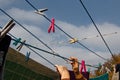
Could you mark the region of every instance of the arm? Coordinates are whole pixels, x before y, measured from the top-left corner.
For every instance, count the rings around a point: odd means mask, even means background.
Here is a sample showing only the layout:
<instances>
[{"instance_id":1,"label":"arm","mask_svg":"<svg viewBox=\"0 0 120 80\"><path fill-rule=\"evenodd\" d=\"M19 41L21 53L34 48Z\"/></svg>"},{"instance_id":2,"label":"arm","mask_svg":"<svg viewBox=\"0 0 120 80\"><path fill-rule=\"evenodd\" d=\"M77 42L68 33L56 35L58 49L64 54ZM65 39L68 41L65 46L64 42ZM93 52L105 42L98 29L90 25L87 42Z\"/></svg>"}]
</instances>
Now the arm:
<instances>
[{"instance_id":1,"label":"arm","mask_svg":"<svg viewBox=\"0 0 120 80\"><path fill-rule=\"evenodd\" d=\"M70 80L70 76L68 71L66 67L60 65L56 65L56 69L60 75L61 76L61 80Z\"/></svg>"}]
</instances>

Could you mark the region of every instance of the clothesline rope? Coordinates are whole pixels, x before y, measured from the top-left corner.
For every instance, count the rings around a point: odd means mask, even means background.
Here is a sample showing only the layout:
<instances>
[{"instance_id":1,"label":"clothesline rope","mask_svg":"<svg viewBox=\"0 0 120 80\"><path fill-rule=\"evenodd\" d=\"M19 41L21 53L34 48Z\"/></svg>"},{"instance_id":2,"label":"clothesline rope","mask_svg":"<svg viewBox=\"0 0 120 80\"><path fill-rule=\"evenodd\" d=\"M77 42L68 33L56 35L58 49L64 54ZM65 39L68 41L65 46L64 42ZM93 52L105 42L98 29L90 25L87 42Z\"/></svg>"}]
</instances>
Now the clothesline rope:
<instances>
[{"instance_id":1,"label":"clothesline rope","mask_svg":"<svg viewBox=\"0 0 120 80\"><path fill-rule=\"evenodd\" d=\"M92 22L94 26L98 32L105 45L110 53L114 60L116 60L114 57L114 56L112 52L107 43L102 35L95 22L87 9L82 1L83 0L79 0L79 1L83 7L86 12L88 16Z\"/></svg>"},{"instance_id":2,"label":"clothesline rope","mask_svg":"<svg viewBox=\"0 0 120 80\"><path fill-rule=\"evenodd\" d=\"M44 59L48 62L55 67L55 65L51 62L38 53L34 50L32 48L36 48L37 49L41 51L43 49L38 48L33 46L19 41L18 43L20 43L24 45L31 50ZM11 40L16 41L17 38L11 34L9 32L8 34L14 38L16 38ZM84 64L91 67L98 68L98 67L87 64ZM49 53L53 55L54 55L56 54L52 54L52 53L45 50L42 51L48 53ZM70 59L63 57L59 55L60 56L56 55L57 56L68 60ZM2 28L1 26L0 28ZM29 47L33 47L31 48ZM80 64L81 64L81 63L80 62Z\"/></svg>"},{"instance_id":3,"label":"clothesline rope","mask_svg":"<svg viewBox=\"0 0 120 80\"><path fill-rule=\"evenodd\" d=\"M55 52L51 49L53 48L51 48L45 43L36 36L30 31L21 24L11 16L6 12L4 10L0 8L1 11L6 15L13 20L21 27L25 30L35 38L45 46L49 49L54 53Z\"/></svg>"},{"instance_id":4,"label":"clothesline rope","mask_svg":"<svg viewBox=\"0 0 120 80\"><path fill-rule=\"evenodd\" d=\"M34 46L32 46L28 44L23 44L28 46L34 48L47 53L57 56L65 60L69 60L68 58L66 59L66 58L61 56L57 54L53 54L56 53L52 51L52 52L47 51L36 47ZM0 8L1 11L6 15L12 19L22 27L25 28L25 27L20 24L20 23L10 16L10 15ZM92 66L92 65L87 64L89 65L87 66ZM16 40L14 39L13 39L14 41ZM97 68L96 66L95 68ZM29 32L29 31L28 30L28 32ZM20 41L20 43L21 43L21 42ZM95 66L93 66L93 67L94 67Z\"/></svg>"},{"instance_id":5,"label":"clothesline rope","mask_svg":"<svg viewBox=\"0 0 120 80\"><path fill-rule=\"evenodd\" d=\"M26 43L18 42L24 45L38 50L52 55L59 57L63 59L71 61L69 59L58 54L54 54L51 52L47 51L43 49L41 49L32 45ZM95 68L99 68L98 67L87 64L84 65L88 66L93 67ZM16 41L16 39L11 39L14 41ZM80 61L79 64L81 64Z\"/></svg>"},{"instance_id":6,"label":"clothesline rope","mask_svg":"<svg viewBox=\"0 0 120 80\"><path fill-rule=\"evenodd\" d=\"M108 60L103 57L99 55L95 52L90 49L78 41L76 42L83 47L91 52L97 56L101 58L106 61ZM69 38L73 39L73 37L71 36L58 26L59 25L54 24L57 28L69 37ZM31 4L28 0L25 0L31 7L37 11L39 10L33 5L32 6L32 2ZM47 16L43 15L42 16L46 19L51 23L51 21Z\"/></svg>"}]
</instances>

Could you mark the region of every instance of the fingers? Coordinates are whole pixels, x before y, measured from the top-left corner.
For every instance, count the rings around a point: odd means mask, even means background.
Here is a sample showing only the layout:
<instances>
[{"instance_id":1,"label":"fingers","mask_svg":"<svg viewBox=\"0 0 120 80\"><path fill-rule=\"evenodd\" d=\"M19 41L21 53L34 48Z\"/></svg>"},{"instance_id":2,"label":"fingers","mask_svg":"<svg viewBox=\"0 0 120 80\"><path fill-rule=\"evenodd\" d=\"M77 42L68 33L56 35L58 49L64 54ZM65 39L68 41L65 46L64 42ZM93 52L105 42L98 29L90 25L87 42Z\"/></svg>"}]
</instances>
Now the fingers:
<instances>
[{"instance_id":1,"label":"fingers","mask_svg":"<svg viewBox=\"0 0 120 80\"><path fill-rule=\"evenodd\" d=\"M70 57L69 60L73 61L77 61L79 60L75 57Z\"/></svg>"},{"instance_id":2,"label":"fingers","mask_svg":"<svg viewBox=\"0 0 120 80\"><path fill-rule=\"evenodd\" d=\"M59 65L55 65L56 67L56 69L61 75L63 71L66 70L67 70L67 68L63 66Z\"/></svg>"},{"instance_id":3,"label":"fingers","mask_svg":"<svg viewBox=\"0 0 120 80\"><path fill-rule=\"evenodd\" d=\"M69 60L71 61L71 65L73 65L77 63L78 63L78 59L74 57L70 57Z\"/></svg>"},{"instance_id":4,"label":"fingers","mask_svg":"<svg viewBox=\"0 0 120 80\"><path fill-rule=\"evenodd\" d=\"M59 72L62 68L63 67L59 65L55 65L56 68Z\"/></svg>"},{"instance_id":5,"label":"fingers","mask_svg":"<svg viewBox=\"0 0 120 80\"><path fill-rule=\"evenodd\" d=\"M64 67L60 65L55 65L56 68L62 69Z\"/></svg>"},{"instance_id":6,"label":"fingers","mask_svg":"<svg viewBox=\"0 0 120 80\"><path fill-rule=\"evenodd\" d=\"M69 72L67 68L67 67L59 65L55 65L57 70L61 77L61 80L70 80L70 77Z\"/></svg>"},{"instance_id":7,"label":"fingers","mask_svg":"<svg viewBox=\"0 0 120 80\"><path fill-rule=\"evenodd\" d=\"M58 66L59 65L55 65L56 69Z\"/></svg>"}]
</instances>

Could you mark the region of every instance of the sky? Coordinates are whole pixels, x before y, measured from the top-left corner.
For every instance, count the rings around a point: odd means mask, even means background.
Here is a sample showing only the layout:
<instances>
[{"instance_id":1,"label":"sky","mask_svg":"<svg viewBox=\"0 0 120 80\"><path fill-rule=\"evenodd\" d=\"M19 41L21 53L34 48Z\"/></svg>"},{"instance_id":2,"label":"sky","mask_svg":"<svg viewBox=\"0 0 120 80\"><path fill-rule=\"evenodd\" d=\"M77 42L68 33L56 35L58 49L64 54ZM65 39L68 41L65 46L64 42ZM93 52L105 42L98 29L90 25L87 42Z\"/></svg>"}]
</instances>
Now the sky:
<instances>
[{"instance_id":1,"label":"sky","mask_svg":"<svg viewBox=\"0 0 120 80\"><path fill-rule=\"evenodd\" d=\"M15 19L17 21L30 31L51 48L57 53L62 56L69 58L71 56L77 57L80 60L78 61L85 60L86 64L94 65L98 65L99 63L103 64L105 61L80 45L78 43L70 44L69 43L70 38L67 36L56 27L55 28L55 33L48 33L47 31L50 24L43 16L36 14L34 9L24 0L0 0L0 8L2 9ZM76 38L83 44L87 47L101 56L107 59L111 59L111 55L100 36L95 27L86 13L79 0L31 0L27 0L30 1L37 9L48 8L48 11L45 12L45 15L50 19L54 18L55 20L55 24L57 24L60 28L73 37ZM90 14L96 24L102 35L108 34L107 36L103 36L113 54L117 54L120 53L120 48L119 50L120 45L119 40L120 42L120 37L119 39L120 33L120 15L119 17L120 12L118 9L120 6L119 4L120 2L119 0L83 0L83 2ZM36 39L23 29L20 25L16 24L12 30L9 32L13 35L18 38L22 38L22 40L26 40L26 43L33 45L44 50L51 51L47 48ZM58 57L33 49L36 51L54 64L63 65L71 69L71 65L62 59ZM40 63L54 70L55 70L55 67L31 51L24 46L20 52L22 52L25 56L28 51L32 52L31 53L30 58L31 58ZM0 11L0 26L4 26L10 19L10 18ZM13 41L12 41L10 46L16 50L16 46L12 45ZM98 35L100 37L94 37ZM117 32L117 34L113 33ZM92 70L95 68L91 68ZM86 39L83 38L88 38Z\"/></svg>"}]
</instances>

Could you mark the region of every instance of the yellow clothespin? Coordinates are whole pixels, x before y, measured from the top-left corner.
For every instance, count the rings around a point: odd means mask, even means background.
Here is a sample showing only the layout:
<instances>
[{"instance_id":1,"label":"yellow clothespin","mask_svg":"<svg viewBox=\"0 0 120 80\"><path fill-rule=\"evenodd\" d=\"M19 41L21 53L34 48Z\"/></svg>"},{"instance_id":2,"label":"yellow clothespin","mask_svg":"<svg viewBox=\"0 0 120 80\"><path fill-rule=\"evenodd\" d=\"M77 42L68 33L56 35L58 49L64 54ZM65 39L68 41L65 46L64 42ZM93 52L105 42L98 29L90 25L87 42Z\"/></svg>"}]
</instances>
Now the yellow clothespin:
<instances>
[{"instance_id":1,"label":"yellow clothespin","mask_svg":"<svg viewBox=\"0 0 120 80\"><path fill-rule=\"evenodd\" d=\"M76 38L72 38L74 39L70 39L69 42L71 44L77 42L79 40Z\"/></svg>"}]
</instances>

